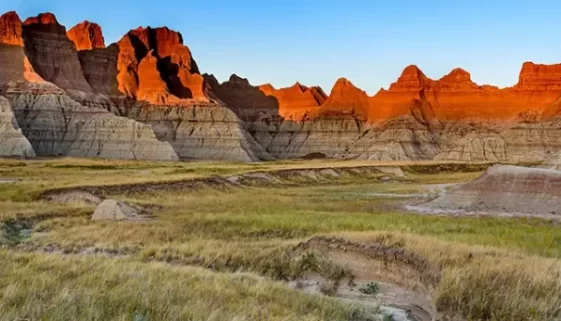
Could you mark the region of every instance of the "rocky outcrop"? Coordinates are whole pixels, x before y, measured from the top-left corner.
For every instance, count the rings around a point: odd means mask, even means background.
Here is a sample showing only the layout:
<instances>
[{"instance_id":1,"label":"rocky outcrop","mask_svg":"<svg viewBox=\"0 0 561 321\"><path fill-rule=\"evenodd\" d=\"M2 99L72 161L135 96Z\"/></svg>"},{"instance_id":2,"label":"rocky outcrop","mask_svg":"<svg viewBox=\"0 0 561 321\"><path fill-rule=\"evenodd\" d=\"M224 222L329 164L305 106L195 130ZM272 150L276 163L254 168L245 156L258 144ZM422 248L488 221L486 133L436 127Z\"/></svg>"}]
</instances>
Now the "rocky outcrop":
<instances>
[{"instance_id":1,"label":"rocky outcrop","mask_svg":"<svg viewBox=\"0 0 561 321\"><path fill-rule=\"evenodd\" d=\"M246 162L273 159L262 146L258 144L245 128L245 124L230 110L222 106L209 104L200 106L184 107L170 107L139 105L132 108L126 116L150 125L159 139L170 143L181 159L187 160L202 159L228 160Z\"/></svg>"},{"instance_id":2,"label":"rocky outcrop","mask_svg":"<svg viewBox=\"0 0 561 321\"><path fill-rule=\"evenodd\" d=\"M515 87L517 90L534 91L561 90L561 64L548 65L540 64L535 64L532 62L525 62L522 67L519 77L519 80Z\"/></svg>"},{"instance_id":3,"label":"rocky outcrop","mask_svg":"<svg viewBox=\"0 0 561 321\"><path fill-rule=\"evenodd\" d=\"M561 206L561 171L547 169L497 165L488 169L483 175L471 182L461 186L442 196L423 205L424 208L442 211L518 213L540 215L559 215Z\"/></svg>"},{"instance_id":4,"label":"rocky outcrop","mask_svg":"<svg viewBox=\"0 0 561 321\"><path fill-rule=\"evenodd\" d=\"M356 121L353 117L348 115L335 118L320 118L302 122L286 121L282 122L275 131L268 131L269 137L266 137L263 132L257 132L258 141L274 156L280 158L295 158L304 157L310 154L320 153L328 157L347 158L352 157L348 152L349 146L359 137L362 132L361 123Z\"/></svg>"},{"instance_id":5,"label":"rocky outcrop","mask_svg":"<svg viewBox=\"0 0 561 321\"><path fill-rule=\"evenodd\" d=\"M86 92L93 91L84 76L82 70L74 44L66 37L66 28L58 23L55 16L49 13L45 13L36 17L28 18L23 25L23 30L25 49L26 54L34 70L45 80L52 83L65 90L76 90Z\"/></svg>"},{"instance_id":6,"label":"rocky outcrop","mask_svg":"<svg viewBox=\"0 0 561 321\"><path fill-rule=\"evenodd\" d=\"M113 97L122 95L118 92L117 73L117 66L118 48L115 44L108 47L101 49L84 50L77 52L84 76L94 93L106 95Z\"/></svg>"},{"instance_id":7,"label":"rocky outcrop","mask_svg":"<svg viewBox=\"0 0 561 321\"><path fill-rule=\"evenodd\" d=\"M352 116L358 119L365 120L368 114L369 108L369 101L366 92L356 87L348 80L344 78L340 78L336 82L332 89L330 94L326 101L321 106L317 114L321 116L327 116L329 117L345 115Z\"/></svg>"},{"instance_id":8,"label":"rocky outcrop","mask_svg":"<svg viewBox=\"0 0 561 321\"><path fill-rule=\"evenodd\" d=\"M117 66L118 72L117 78L119 90L124 95L157 104L167 104L176 105L181 103L178 99L189 99L201 102L209 102L205 89L203 76L201 75L188 47L183 44L183 39L180 33L165 28L144 28L140 27L130 31L116 44L119 49Z\"/></svg>"},{"instance_id":9,"label":"rocky outcrop","mask_svg":"<svg viewBox=\"0 0 561 321\"><path fill-rule=\"evenodd\" d=\"M27 139L23 134L15 117L9 101L0 95L0 156L10 156L31 157L35 157L35 153L31 145Z\"/></svg>"},{"instance_id":10,"label":"rocky outcrop","mask_svg":"<svg viewBox=\"0 0 561 321\"><path fill-rule=\"evenodd\" d=\"M12 25L21 27L23 39L21 44L4 43L0 45L0 60L6 63L6 68L0 69L0 93L8 99L18 122L11 123L21 125L21 131L38 155L47 156L68 156L157 160L179 160L170 143L158 141L150 126L125 118L116 116L105 108L110 102L110 97L94 95L99 92L106 93L111 91L102 77L95 78L92 74L100 74L100 64L83 68L74 44L67 38L65 28L59 24L53 14L43 14L28 19L22 24L14 23L14 18L10 19ZM89 81L100 86L90 86L84 75L90 76ZM108 65L104 58L98 59ZM88 102L85 106L82 101Z\"/></svg>"},{"instance_id":11,"label":"rocky outcrop","mask_svg":"<svg viewBox=\"0 0 561 321\"><path fill-rule=\"evenodd\" d=\"M16 12L11 11L4 14L0 17L0 43L10 45L23 46L22 25L20 18Z\"/></svg>"},{"instance_id":12,"label":"rocky outcrop","mask_svg":"<svg viewBox=\"0 0 561 321\"><path fill-rule=\"evenodd\" d=\"M327 100L327 96L320 87L308 87L297 83L292 86L287 88L275 89L272 85L268 84L262 85L257 88L264 94L275 98L278 103L278 114L286 120L292 120L299 121L310 117L316 113L321 105Z\"/></svg>"},{"instance_id":13,"label":"rocky outcrop","mask_svg":"<svg viewBox=\"0 0 561 321\"><path fill-rule=\"evenodd\" d=\"M251 85L247 79L242 78L235 74L231 75L228 81L221 83L212 75L205 74L204 76L209 88L211 96L216 99L221 101L236 113L242 120L251 122L264 117L269 118L279 116L279 102L276 97L263 91L258 87Z\"/></svg>"},{"instance_id":14,"label":"rocky outcrop","mask_svg":"<svg viewBox=\"0 0 561 321\"><path fill-rule=\"evenodd\" d=\"M371 97L344 78L337 80L328 97L320 87L308 87L298 83L290 87L277 89L269 84L254 86L246 79L233 75L222 84L212 75L202 75L180 33L166 28L139 27L130 31L116 43L106 47L101 26L85 21L66 31L53 14L47 13L21 21L15 12L0 16L0 93L8 98L23 132L39 155L63 155L160 159L217 159L247 161L320 155L327 157L385 160L427 159L473 161L526 161L537 162L554 158L561 146L557 133L561 130L561 65L540 65L528 62L523 64L517 85L504 88L476 84L466 70L457 68L439 79L430 79L415 65L407 66L396 81Z\"/></svg>"},{"instance_id":15,"label":"rocky outcrop","mask_svg":"<svg viewBox=\"0 0 561 321\"><path fill-rule=\"evenodd\" d=\"M70 29L67 33L67 37L74 43L77 50L79 51L84 50L101 49L105 48L105 41L102 32L101 28L98 24L87 21L83 21L83 22L77 25Z\"/></svg>"},{"instance_id":16,"label":"rocky outcrop","mask_svg":"<svg viewBox=\"0 0 561 321\"><path fill-rule=\"evenodd\" d=\"M135 220L140 220L148 218L144 214L143 216L142 210L140 207L129 204L127 202L116 200L111 199L107 199L100 203L96 208L92 216L92 220L105 221Z\"/></svg>"},{"instance_id":17,"label":"rocky outcrop","mask_svg":"<svg viewBox=\"0 0 561 321\"><path fill-rule=\"evenodd\" d=\"M4 94L10 101L23 132L30 142L38 155L49 156L64 156L157 160L179 160L173 149L167 142L162 142L157 140L150 126L122 117L118 117L104 110L84 106L72 99L60 89L51 84L22 84L15 88L7 88Z\"/></svg>"},{"instance_id":18,"label":"rocky outcrop","mask_svg":"<svg viewBox=\"0 0 561 321\"><path fill-rule=\"evenodd\" d=\"M98 24L85 21L70 29L67 33L68 39L74 43L82 71L84 77L94 93L115 96L119 95L117 80L117 60L119 52L119 48L113 44L106 48L105 42L101 28Z\"/></svg>"}]
</instances>

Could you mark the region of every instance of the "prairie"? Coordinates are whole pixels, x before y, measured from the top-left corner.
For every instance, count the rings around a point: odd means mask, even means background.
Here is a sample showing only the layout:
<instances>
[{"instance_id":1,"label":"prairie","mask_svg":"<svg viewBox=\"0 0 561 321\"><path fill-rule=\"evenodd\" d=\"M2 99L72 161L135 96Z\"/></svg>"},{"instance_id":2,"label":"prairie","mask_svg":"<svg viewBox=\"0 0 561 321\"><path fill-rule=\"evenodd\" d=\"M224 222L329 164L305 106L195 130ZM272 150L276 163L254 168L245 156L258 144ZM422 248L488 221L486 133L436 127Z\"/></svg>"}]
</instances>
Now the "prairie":
<instances>
[{"instance_id":1,"label":"prairie","mask_svg":"<svg viewBox=\"0 0 561 321\"><path fill-rule=\"evenodd\" d=\"M61 320L379 320L392 318L376 305L340 299L334 292L310 293L289 286L289 282L314 274L337 285L353 273L353 263L341 264L331 252L312 247L302 254L296 249L314 239L336 240L340 246L356 248L357 261L371 248L384 249L384 255L399 253L405 260L368 256L374 267L380 259L389 267L405 266L423 278L421 289L410 288L428 299L441 320L558 320L561 316L561 232L558 221L524 218L468 217L441 215L423 215L406 211L402 205L411 199L401 196L421 194L434 184L453 184L467 182L478 176L490 164L396 163L377 163L362 161L293 161L247 164L217 163L160 163L67 159L53 160L2 160L0 164L0 206L1 233L0 314L2 320L28 319ZM103 197L123 200L152 210L154 218L142 221L94 221L90 218L96 206L78 200L69 202L53 202L43 198L46 192L83 186L98 187ZM249 172L272 178L247 181L243 184L205 185L205 178L244 177ZM302 169L335 169L338 175L317 178L315 174L293 175ZM203 182L195 187L156 188L162 183L196 180ZM399 168L405 175L374 171L352 172L353 168L373 167ZM124 184L147 186L139 189L108 188ZM405 288L409 281L399 278L394 281Z\"/></svg>"}]
</instances>

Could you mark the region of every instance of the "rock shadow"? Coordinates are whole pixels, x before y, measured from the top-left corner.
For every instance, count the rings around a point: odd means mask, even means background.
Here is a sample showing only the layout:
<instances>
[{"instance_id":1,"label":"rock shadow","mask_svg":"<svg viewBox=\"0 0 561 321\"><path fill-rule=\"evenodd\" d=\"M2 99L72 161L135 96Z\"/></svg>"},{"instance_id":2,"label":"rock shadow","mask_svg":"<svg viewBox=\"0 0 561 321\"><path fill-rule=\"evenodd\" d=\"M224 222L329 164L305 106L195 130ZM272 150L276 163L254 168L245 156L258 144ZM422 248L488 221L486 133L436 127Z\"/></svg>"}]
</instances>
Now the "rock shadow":
<instances>
[{"instance_id":1,"label":"rock shadow","mask_svg":"<svg viewBox=\"0 0 561 321\"><path fill-rule=\"evenodd\" d=\"M256 86L251 85L247 79L238 76L234 74L226 81L220 84L214 75L205 74L203 76L207 85L210 89L211 96L223 102L243 120L247 122L253 122L257 120L263 120L267 122L279 120L279 102L276 97L267 95Z\"/></svg>"}]
</instances>

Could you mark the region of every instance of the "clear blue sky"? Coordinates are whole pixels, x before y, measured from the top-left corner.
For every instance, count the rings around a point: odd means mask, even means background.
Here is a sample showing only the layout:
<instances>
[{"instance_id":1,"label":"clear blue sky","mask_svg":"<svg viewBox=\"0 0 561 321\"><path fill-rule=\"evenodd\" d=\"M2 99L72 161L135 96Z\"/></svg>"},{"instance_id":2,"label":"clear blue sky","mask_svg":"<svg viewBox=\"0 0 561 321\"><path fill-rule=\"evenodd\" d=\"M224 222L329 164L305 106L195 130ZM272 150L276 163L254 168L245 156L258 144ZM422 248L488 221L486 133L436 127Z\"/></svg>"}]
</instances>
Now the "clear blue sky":
<instances>
[{"instance_id":1,"label":"clear blue sky","mask_svg":"<svg viewBox=\"0 0 561 321\"><path fill-rule=\"evenodd\" d=\"M60 22L69 28L83 19L98 22L102 27L107 43L116 41L127 31L140 25L160 26L165 25L182 33L186 44L190 47L202 71L215 74L222 82L234 73L247 78L254 84L270 82L277 87L290 85L297 81L309 85L321 85L328 93L337 78L345 77L371 94L393 82L408 64L417 64L429 77L439 78L455 67L461 67L469 71L476 82L507 86L515 84L522 63L527 60L543 63L561 63L561 1L485 0L427 0L423 1L387 0L271 0L267 1L231 0L161 0L157 1L107 0L82 1L78 0L0 0L0 11L16 10L23 19L41 12L50 11L56 14Z\"/></svg>"}]
</instances>

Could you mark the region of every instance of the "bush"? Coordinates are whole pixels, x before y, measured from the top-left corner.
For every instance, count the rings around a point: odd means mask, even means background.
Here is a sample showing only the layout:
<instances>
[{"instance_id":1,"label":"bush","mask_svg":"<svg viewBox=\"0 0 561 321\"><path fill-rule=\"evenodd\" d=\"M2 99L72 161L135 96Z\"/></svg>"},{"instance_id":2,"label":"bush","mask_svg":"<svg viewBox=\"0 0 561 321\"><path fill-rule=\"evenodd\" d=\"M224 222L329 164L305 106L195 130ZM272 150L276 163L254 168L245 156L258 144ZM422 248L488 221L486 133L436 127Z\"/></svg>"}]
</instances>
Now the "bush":
<instances>
[{"instance_id":1,"label":"bush","mask_svg":"<svg viewBox=\"0 0 561 321\"><path fill-rule=\"evenodd\" d=\"M369 295L373 295L377 293L379 290L379 285L375 282L370 282L370 283L363 285L359 290L361 293Z\"/></svg>"}]
</instances>

